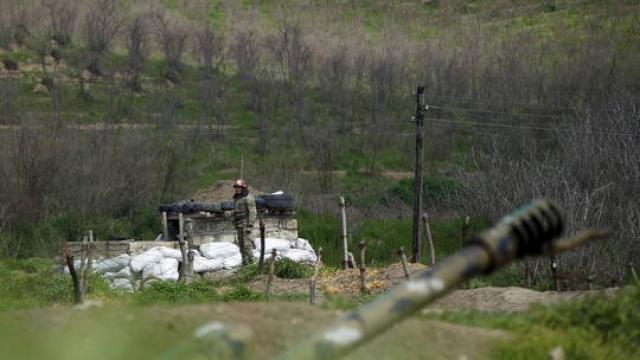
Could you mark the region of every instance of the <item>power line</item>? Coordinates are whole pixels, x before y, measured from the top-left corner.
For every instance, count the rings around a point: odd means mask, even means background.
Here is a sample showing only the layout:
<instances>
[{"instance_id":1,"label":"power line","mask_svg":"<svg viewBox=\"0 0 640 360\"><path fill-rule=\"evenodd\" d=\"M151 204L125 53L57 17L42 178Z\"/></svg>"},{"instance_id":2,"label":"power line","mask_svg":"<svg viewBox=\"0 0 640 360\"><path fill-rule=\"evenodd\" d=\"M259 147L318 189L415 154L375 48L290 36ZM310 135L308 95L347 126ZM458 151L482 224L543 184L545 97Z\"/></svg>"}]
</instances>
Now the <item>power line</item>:
<instances>
[{"instance_id":1,"label":"power line","mask_svg":"<svg viewBox=\"0 0 640 360\"><path fill-rule=\"evenodd\" d=\"M504 111L485 109L473 109L456 107L446 106L441 108L444 110L450 109L457 110L475 112L494 114L505 114L515 116L531 117L548 118L555 118L564 119L568 117L565 115L541 114L521 112L514 112Z\"/></svg>"},{"instance_id":2,"label":"power line","mask_svg":"<svg viewBox=\"0 0 640 360\"><path fill-rule=\"evenodd\" d=\"M624 136L640 137L640 134L596 131L581 131L564 128L555 128L540 126L534 126L526 125L516 126L512 125L495 123L477 122L460 120L456 120L436 118L425 118L428 120L439 123L446 123L470 126L488 127L517 130L534 130L554 132L561 132L586 135Z\"/></svg>"},{"instance_id":3,"label":"power line","mask_svg":"<svg viewBox=\"0 0 640 360\"><path fill-rule=\"evenodd\" d=\"M486 106L488 104L485 102L478 101L474 99L452 96L433 94L427 94L426 96L430 98L438 98L452 100L456 103L466 103L471 104L482 105ZM497 99L503 104L508 105L512 105L525 106L530 108L535 107L539 108L543 106L538 106L527 103L521 102L513 102L505 101L495 96L491 96ZM550 109L555 110L568 110L572 111L576 109L566 106L557 106ZM547 106L545 109L549 109Z\"/></svg>"}]
</instances>

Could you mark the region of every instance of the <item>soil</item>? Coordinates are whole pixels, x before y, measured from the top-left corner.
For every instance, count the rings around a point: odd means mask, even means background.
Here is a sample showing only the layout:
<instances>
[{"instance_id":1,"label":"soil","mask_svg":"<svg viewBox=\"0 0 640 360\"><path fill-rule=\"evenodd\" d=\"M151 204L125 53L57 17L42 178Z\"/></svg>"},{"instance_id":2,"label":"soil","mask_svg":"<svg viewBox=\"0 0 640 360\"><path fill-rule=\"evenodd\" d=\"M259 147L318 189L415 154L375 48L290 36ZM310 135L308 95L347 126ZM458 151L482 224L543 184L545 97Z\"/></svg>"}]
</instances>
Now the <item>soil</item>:
<instances>
[{"instance_id":1,"label":"soil","mask_svg":"<svg viewBox=\"0 0 640 360\"><path fill-rule=\"evenodd\" d=\"M600 291L566 291L562 292L552 291L541 292L519 287L485 287L483 288L454 290L428 307L423 312L434 312L464 310L501 311L513 312L518 311L525 311L533 304L547 305L563 301L569 301L600 293ZM339 271L325 270L321 272L317 284L317 303L322 304L324 293L342 296L354 296L360 294L359 269L348 269ZM395 263L386 267L367 269L365 282L369 293L374 295L382 293L405 281L404 272L401 263ZM274 277L271 287L272 294L309 294L309 279L282 279ZM248 286L252 290L262 292L266 290L267 276L263 275L254 279ZM421 264L408 264L410 275L429 268ZM613 294L617 289L607 289L605 294Z\"/></svg>"}]
</instances>

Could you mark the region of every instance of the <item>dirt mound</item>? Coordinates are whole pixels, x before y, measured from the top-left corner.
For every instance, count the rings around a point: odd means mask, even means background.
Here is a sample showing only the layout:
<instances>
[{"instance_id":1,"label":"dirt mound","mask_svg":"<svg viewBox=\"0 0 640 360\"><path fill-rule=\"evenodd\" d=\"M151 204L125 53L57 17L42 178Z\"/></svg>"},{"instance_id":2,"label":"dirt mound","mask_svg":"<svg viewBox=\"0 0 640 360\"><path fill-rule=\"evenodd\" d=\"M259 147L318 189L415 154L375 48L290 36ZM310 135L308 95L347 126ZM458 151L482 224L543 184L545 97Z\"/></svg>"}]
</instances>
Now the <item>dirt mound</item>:
<instances>
[{"instance_id":1,"label":"dirt mound","mask_svg":"<svg viewBox=\"0 0 640 360\"><path fill-rule=\"evenodd\" d=\"M432 312L466 310L495 311L525 311L533 304L547 305L563 301L569 301L595 295L600 291L568 291L564 292L550 291L541 292L519 287L485 287L483 288L454 290L441 299L424 309L425 313ZM360 294L359 269L336 270L326 269L321 272L318 284L317 301L321 304L325 293L333 295L355 296ZM378 294L394 287L405 281L404 273L401 263L395 263L386 267L367 269L366 285L371 294ZM282 279L275 277L270 290L274 294L308 294L309 279ZM266 288L267 276L263 275L256 278L247 286L256 291L263 292ZM421 264L408 264L412 275L428 268ZM617 289L607 289L604 294L614 294Z\"/></svg>"},{"instance_id":2,"label":"dirt mound","mask_svg":"<svg viewBox=\"0 0 640 360\"><path fill-rule=\"evenodd\" d=\"M597 291L569 291L563 292L549 291L541 292L519 287L486 287L482 288L461 290L455 290L436 302L424 311L457 310L505 311L526 311L530 305L536 303L546 305L562 301L568 301L586 297L600 293ZM604 292L608 294L615 292L615 289L609 289Z\"/></svg>"},{"instance_id":3,"label":"dirt mound","mask_svg":"<svg viewBox=\"0 0 640 360\"><path fill-rule=\"evenodd\" d=\"M217 182L211 186L205 189L199 191L192 196L193 201L197 203L209 203L227 201L233 200L232 199L234 192L233 186L234 180L222 180ZM254 195L263 194L264 192L250 186L249 187L250 192Z\"/></svg>"}]
</instances>

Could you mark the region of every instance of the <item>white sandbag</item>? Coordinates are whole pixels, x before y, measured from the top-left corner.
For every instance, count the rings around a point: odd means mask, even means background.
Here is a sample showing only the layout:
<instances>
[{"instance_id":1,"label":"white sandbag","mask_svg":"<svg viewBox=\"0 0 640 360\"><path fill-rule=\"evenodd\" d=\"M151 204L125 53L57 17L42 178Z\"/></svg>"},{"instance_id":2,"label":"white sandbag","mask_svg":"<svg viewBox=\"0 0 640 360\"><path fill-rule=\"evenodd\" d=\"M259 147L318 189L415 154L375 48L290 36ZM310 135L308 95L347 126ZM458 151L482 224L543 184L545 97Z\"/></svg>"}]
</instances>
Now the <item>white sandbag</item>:
<instances>
[{"instance_id":1,"label":"white sandbag","mask_svg":"<svg viewBox=\"0 0 640 360\"><path fill-rule=\"evenodd\" d=\"M126 267L130 263L131 257L127 254L122 254L113 258L96 261L94 267L95 272L102 274L109 272L117 272L122 269Z\"/></svg>"},{"instance_id":2,"label":"white sandbag","mask_svg":"<svg viewBox=\"0 0 640 360\"><path fill-rule=\"evenodd\" d=\"M237 245L227 242L214 242L200 245L200 251L201 255L207 258L212 259L221 259L230 257L241 254Z\"/></svg>"},{"instance_id":3,"label":"white sandbag","mask_svg":"<svg viewBox=\"0 0 640 360\"><path fill-rule=\"evenodd\" d=\"M152 264L144 268L142 275L145 280L153 278L165 281L177 281L179 276L178 269L178 260L171 258L162 258L158 263Z\"/></svg>"},{"instance_id":4,"label":"white sandbag","mask_svg":"<svg viewBox=\"0 0 640 360\"><path fill-rule=\"evenodd\" d=\"M256 249L255 248L252 252L255 260L256 262L259 261L260 255L260 250ZM289 249L282 251L280 250L276 250L276 260L282 259L282 255L284 251L285 252L289 250ZM265 252L263 261L268 262L272 255L271 251Z\"/></svg>"},{"instance_id":5,"label":"white sandbag","mask_svg":"<svg viewBox=\"0 0 640 360\"><path fill-rule=\"evenodd\" d=\"M166 247L165 246L161 246L159 247L158 247L164 258L173 258L179 260L180 262L182 258L182 254L180 250Z\"/></svg>"},{"instance_id":6,"label":"white sandbag","mask_svg":"<svg viewBox=\"0 0 640 360\"><path fill-rule=\"evenodd\" d=\"M164 257L162 253L159 249L159 247L155 247L131 258L130 265L132 272L140 272L151 264L155 264L161 261Z\"/></svg>"},{"instance_id":7,"label":"white sandbag","mask_svg":"<svg viewBox=\"0 0 640 360\"><path fill-rule=\"evenodd\" d=\"M308 241L308 240L301 238L297 238L293 243L293 248L303 250L309 251L313 252L314 250Z\"/></svg>"},{"instance_id":8,"label":"white sandbag","mask_svg":"<svg viewBox=\"0 0 640 360\"><path fill-rule=\"evenodd\" d=\"M211 271L216 271L222 269L224 265L224 259L210 259L202 256L196 255L193 260L193 271L197 273Z\"/></svg>"},{"instance_id":9,"label":"white sandbag","mask_svg":"<svg viewBox=\"0 0 640 360\"><path fill-rule=\"evenodd\" d=\"M305 250L297 249L291 249L283 253L283 257L287 258L298 263L314 263L317 258L314 252Z\"/></svg>"},{"instance_id":10,"label":"white sandbag","mask_svg":"<svg viewBox=\"0 0 640 360\"><path fill-rule=\"evenodd\" d=\"M242 265L242 258L241 254L237 253L239 254L224 259L224 263L223 265L224 269L233 269Z\"/></svg>"},{"instance_id":11,"label":"white sandbag","mask_svg":"<svg viewBox=\"0 0 640 360\"><path fill-rule=\"evenodd\" d=\"M106 273L102 276L109 279L124 278L128 279L132 278L132 274L133 275L129 266L126 266L117 272L112 272Z\"/></svg>"},{"instance_id":12,"label":"white sandbag","mask_svg":"<svg viewBox=\"0 0 640 360\"><path fill-rule=\"evenodd\" d=\"M132 283L129 279L123 278L118 278L114 279L110 286L114 289L129 292L133 292L134 288Z\"/></svg>"},{"instance_id":13,"label":"white sandbag","mask_svg":"<svg viewBox=\"0 0 640 360\"><path fill-rule=\"evenodd\" d=\"M291 243L289 240L276 238L270 238L266 237L265 240L265 254L270 254L273 248L279 251L287 250L291 248ZM254 239L255 248L260 250L261 246L261 242L260 238Z\"/></svg>"}]
</instances>

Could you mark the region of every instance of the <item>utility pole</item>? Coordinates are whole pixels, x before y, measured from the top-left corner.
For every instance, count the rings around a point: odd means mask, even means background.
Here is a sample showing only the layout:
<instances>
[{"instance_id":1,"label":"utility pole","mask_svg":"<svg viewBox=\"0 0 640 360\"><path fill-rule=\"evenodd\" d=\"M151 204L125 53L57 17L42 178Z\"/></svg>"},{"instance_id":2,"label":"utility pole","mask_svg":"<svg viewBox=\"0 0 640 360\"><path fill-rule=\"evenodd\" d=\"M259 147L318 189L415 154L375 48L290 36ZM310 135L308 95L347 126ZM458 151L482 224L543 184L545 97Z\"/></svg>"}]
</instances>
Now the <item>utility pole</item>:
<instances>
[{"instance_id":1,"label":"utility pole","mask_svg":"<svg viewBox=\"0 0 640 360\"><path fill-rule=\"evenodd\" d=\"M418 263L421 257L422 239L421 228L423 188L423 163L424 159L423 148L424 126L424 112L428 109L424 104L424 95L425 85L418 85L416 91L416 111L414 119L416 126L415 168L414 183L414 198L413 229L412 254L411 263Z\"/></svg>"}]
</instances>

